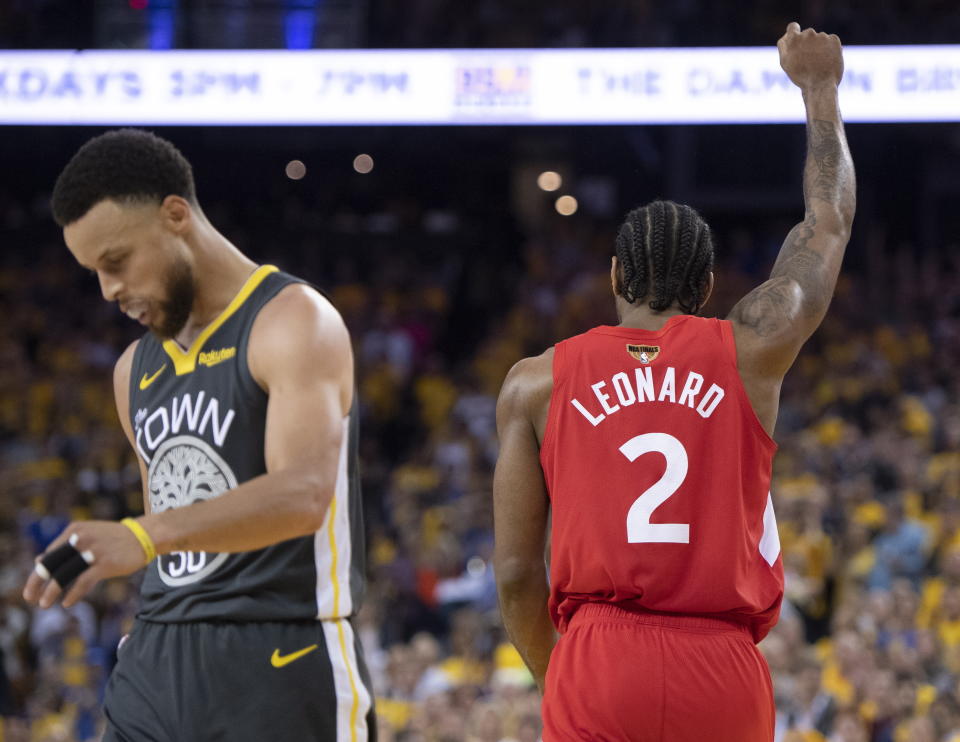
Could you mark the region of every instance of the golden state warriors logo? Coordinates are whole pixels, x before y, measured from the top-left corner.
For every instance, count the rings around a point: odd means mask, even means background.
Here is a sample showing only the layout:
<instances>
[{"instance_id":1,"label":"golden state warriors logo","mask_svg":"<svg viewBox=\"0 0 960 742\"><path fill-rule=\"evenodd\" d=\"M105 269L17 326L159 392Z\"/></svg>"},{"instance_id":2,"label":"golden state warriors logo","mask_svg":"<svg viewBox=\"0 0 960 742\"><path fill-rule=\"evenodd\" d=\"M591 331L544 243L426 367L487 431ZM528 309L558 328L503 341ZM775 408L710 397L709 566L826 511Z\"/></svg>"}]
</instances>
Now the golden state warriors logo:
<instances>
[{"instance_id":1,"label":"golden state warriors logo","mask_svg":"<svg viewBox=\"0 0 960 742\"><path fill-rule=\"evenodd\" d=\"M661 350L660 346L639 345L631 344L627 344L626 348L629 355L642 363L646 364L650 363L657 358Z\"/></svg>"},{"instance_id":2,"label":"golden state warriors logo","mask_svg":"<svg viewBox=\"0 0 960 742\"><path fill-rule=\"evenodd\" d=\"M215 498L237 486L237 480L229 465L202 439L187 435L181 435L166 440L155 453L148 470L149 495L152 512L160 512ZM210 575L229 558L227 553L189 552L173 552L158 557L158 570L161 580L169 586L176 587L196 582Z\"/></svg>"}]
</instances>

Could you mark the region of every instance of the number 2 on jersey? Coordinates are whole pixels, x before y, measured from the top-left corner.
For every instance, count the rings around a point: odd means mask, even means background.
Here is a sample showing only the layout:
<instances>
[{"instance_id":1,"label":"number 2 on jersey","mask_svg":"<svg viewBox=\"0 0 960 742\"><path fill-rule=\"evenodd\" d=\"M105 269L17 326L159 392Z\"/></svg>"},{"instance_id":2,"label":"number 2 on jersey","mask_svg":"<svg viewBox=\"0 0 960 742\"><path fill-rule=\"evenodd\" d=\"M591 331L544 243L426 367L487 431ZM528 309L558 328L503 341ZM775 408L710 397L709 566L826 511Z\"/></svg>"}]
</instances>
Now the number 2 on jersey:
<instances>
[{"instance_id":1,"label":"number 2 on jersey","mask_svg":"<svg viewBox=\"0 0 960 742\"><path fill-rule=\"evenodd\" d=\"M626 521L628 543L689 543L689 524L675 524L651 523L650 518L653 512L677 491L688 473L688 458L685 448L677 438L665 433L648 433L636 436L621 446L619 450L631 463L644 454L656 452L662 454L666 460L666 468L662 477L635 500L628 511Z\"/></svg>"}]
</instances>

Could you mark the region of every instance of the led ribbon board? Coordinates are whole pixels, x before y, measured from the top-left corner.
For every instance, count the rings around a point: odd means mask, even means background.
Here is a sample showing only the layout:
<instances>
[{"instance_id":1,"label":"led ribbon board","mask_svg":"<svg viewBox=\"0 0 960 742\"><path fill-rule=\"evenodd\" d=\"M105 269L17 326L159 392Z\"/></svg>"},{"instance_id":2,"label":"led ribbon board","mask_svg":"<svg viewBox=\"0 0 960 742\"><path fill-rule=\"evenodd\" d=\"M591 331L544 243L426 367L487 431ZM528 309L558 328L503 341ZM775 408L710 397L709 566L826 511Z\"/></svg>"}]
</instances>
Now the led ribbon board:
<instances>
[{"instance_id":1,"label":"led ribbon board","mask_svg":"<svg viewBox=\"0 0 960 742\"><path fill-rule=\"evenodd\" d=\"M784 123L804 121L801 96L780 69L775 47L747 48L565 50L277 51L0 51L0 124L188 125L468 125ZM847 122L960 121L960 45L847 47L841 105Z\"/></svg>"}]
</instances>

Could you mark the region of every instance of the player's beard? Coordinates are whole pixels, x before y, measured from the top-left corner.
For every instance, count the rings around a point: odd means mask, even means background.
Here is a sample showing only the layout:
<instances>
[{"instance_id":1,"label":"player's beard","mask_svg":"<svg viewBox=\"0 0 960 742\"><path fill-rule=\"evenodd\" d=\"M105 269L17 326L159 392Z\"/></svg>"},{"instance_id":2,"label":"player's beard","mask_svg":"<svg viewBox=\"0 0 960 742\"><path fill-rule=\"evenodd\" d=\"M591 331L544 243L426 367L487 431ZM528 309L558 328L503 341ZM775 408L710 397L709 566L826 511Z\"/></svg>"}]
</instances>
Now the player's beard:
<instances>
[{"instance_id":1,"label":"player's beard","mask_svg":"<svg viewBox=\"0 0 960 742\"><path fill-rule=\"evenodd\" d=\"M195 286L192 270L188 262L184 260L178 260L172 266L166 278L166 291L167 297L160 305L160 320L158 324L150 326L151 331L162 340L172 339L183 329L191 313L195 297Z\"/></svg>"}]
</instances>

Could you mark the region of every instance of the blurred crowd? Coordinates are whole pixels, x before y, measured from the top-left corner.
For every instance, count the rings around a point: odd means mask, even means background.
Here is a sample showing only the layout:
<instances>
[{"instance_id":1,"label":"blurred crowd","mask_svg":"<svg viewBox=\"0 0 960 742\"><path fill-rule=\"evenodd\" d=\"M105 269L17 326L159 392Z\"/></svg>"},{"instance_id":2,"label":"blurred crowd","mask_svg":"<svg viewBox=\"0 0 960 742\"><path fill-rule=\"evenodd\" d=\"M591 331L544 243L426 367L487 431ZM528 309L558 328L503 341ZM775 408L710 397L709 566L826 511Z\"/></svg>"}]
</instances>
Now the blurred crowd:
<instances>
[{"instance_id":1,"label":"blurred crowd","mask_svg":"<svg viewBox=\"0 0 960 742\"><path fill-rule=\"evenodd\" d=\"M518 5L507 0L480 0L469 14L454 0L419 0L401 5L384 0L370 0L367 24L367 47L547 47L718 46L770 44L781 35L787 23L794 20L839 34L847 44L955 43L960 33L960 10L955 3L942 0L893 0L879 4L853 0L806 0L790 4L756 0L733 4L722 0L682 0L666 3L643 0L609 0L603 3L566 3L555 0L535 0Z\"/></svg>"},{"instance_id":2,"label":"blurred crowd","mask_svg":"<svg viewBox=\"0 0 960 742\"><path fill-rule=\"evenodd\" d=\"M887 0L879 4L860 0L805 0L790 4L759 0L731 3L720 0L679 0L667 3L644 0L608 0L602 3L532 0L519 4L503 0L477 0L466 9L457 0L412 0L402 3L379 0L352 2L341 0L153 0L105 3L94 0L0 0L0 47L39 48L141 47L148 43L148 35L136 32L156 9L173 9L173 46L193 47L238 45L251 48L284 46L284 13L304 7L313 19L312 42L317 47L343 46L343 24L355 30L348 35L350 45L372 48L396 48L706 46L770 45L792 19L839 34L846 44L955 43L960 33L960 8L950 0ZM217 30L199 29L212 18L222 20L222 39Z\"/></svg>"},{"instance_id":3,"label":"blurred crowd","mask_svg":"<svg viewBox=\"0 0 960 742\"><path fill-rule=\"evenodd\" d=\"M354 340L362 414L361 461L367 523L369 591L358 621L376 692L382 737L387 742L535 742L540 735L539 696L499 621L492 567L491 478L496 455L495 402L500 383L513 362L596 324L616 322L607 275L616 223L582 214L567 219L551 212L523 226L482 217L467 201L427 210L412 197L325 203L322 213L309 201L277 195L238 203L208 202L210 220L251 256L319 283L343 313ZM848 269L824 326L802 352L783 389L774 488L786 576L786 599L780 624L761 645L775 679L778 742L960 742L960 252L954 243L939 253L885 245L867 216L859 228L859 251L878 255L868 275ZM73 264L50 222L44 193L26 197L0 196L0 505L0 742L72 742L98 739L101 695L119 642L137 612L137 580L112 580L70 611L31 609L19 596L33 559L72 518L119 518L142 510L137 465L115 418L111 366L138 329L99 297L95 279ZM777 247L755 215L749 231L718 228L718 288L705 314L722 316L768 267Z\"/></svg>"}]
</instances>

